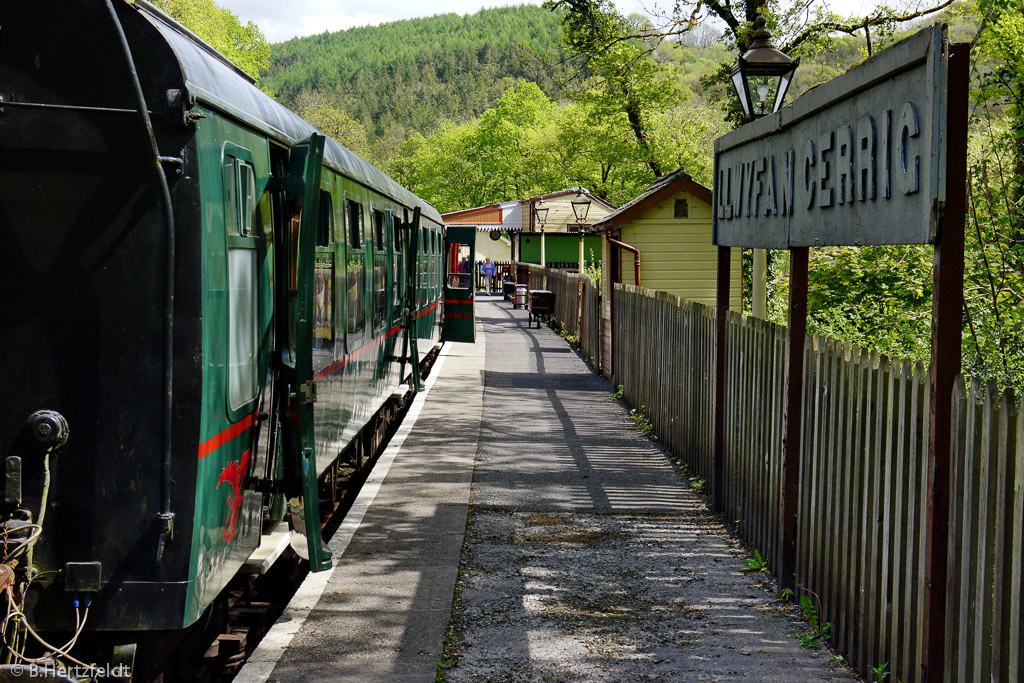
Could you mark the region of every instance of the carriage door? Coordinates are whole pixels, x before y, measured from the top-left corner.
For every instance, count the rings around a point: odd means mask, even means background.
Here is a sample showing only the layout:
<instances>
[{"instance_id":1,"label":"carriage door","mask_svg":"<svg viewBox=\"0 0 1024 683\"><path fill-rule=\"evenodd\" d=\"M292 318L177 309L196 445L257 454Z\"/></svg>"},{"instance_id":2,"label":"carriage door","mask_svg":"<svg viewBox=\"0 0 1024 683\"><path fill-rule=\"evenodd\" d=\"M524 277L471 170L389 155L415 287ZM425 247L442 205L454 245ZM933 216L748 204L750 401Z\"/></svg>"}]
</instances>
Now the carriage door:
<instances>
[{"instance_id":1,"label":"carriage door","mask_svg":"<svg viewBox=\"0 0 1024 683\"><path fill-rule=\"evenodd\" d=\"M277 301L281 306L279 319L285 328L279 338L285 340L285 348L278 351L281 362L281 381L277 383L282 394L279 398L282 446L288 501L287 517L292 531L292 545L302 557L309 560L311 572L325 570L331 567L331 553L322 544L319 516L313 404L316 400L316 389L312 369L314 338L313 324L315 308L314 287L315 252L320 204L320 182L325 137L315 134L290 150L287 180L287 213L283 228L287 233L279 243L285 246L287 263L281 277L275 279L284 289Z\"/></svg>"},{"instance_id":2,"label":"carriage door","mask_svg":"<svg viewBox=\"0 0 1024 683\"><path fill-rule=\"evenodd\" d=\"M448 227L445 242L444 337L447 341L475 343L474 293L475 289L475 246L476 226L469 227Z\"/></svg>"}]
</instances>

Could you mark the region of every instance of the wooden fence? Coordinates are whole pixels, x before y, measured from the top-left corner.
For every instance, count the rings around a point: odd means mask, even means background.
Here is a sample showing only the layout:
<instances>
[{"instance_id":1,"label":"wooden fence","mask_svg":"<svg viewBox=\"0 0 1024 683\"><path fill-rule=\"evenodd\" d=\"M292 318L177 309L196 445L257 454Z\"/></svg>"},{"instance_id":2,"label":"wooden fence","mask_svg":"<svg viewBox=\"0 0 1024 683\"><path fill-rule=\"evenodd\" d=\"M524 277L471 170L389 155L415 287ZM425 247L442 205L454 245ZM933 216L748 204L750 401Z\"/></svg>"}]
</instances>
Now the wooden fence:
<instances>
[{"instance_id":1,"label":"wooden fence","mask_svg":"<svg viewBox=\"0 0 1024 683\"><path fill-rule=\"evenodd\" d=\"M813 602L823 625L830 622L832 643L865 676L871 667L889 663L890 680L921 681L924 584L925 506L929 387L926 369L811 336L805 350L804 425L801 447L797 585ZM962 378L954 402L954 441L947 590L946 681L1021 681L1024 619L1024 434L1019 405L1011 393L999 394L994 388L965 390ZM643 406L656 435L695 476L712 481L714 312L711 308L629 285L615 285L613 383L622 385L624 399L634 407ZM741 535L766 556L778 573L785 350L785 328L731 312L726 327L725 490L717 492L730 520L737 521Z\"/></svg>"}]
</instances>

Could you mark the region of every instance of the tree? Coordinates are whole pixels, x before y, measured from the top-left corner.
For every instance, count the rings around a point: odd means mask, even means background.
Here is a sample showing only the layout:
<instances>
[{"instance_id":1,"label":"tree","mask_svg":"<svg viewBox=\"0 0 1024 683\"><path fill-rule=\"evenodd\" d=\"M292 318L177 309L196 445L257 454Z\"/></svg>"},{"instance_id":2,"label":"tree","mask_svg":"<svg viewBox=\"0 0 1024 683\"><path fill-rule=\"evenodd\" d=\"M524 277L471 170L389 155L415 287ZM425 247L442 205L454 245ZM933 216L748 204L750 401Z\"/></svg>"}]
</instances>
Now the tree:
<instances>
[{"instance_id":1,"label":"tree","mask_svg":"<svg viewBox=\"0 0 1024 683\"><path fill-rule=\"evenodd\" d=\"M716 20L725 24L725 39L734 49L731 60L721 65L715 73L704 79L705 87L719 86L715 99L730 112L730 117L736 125L742 124L739 108L730 90L728 72L738 55L749 49L754 23L759 10L764 12L770 31L779 50L794 56L832 42L836 34L865 34L869 53L872 48L872 33L890 35L896 26L939 11L953 4L954 0L939 0L933 6L898 11L881 4L863 16L844 17L811 0L799 0L785 5L779 0L750 0L734 3L729 0L677 0L672 11L657 17L658 23L624 21L607 0L549 0L544 6L567 12L563 24L569 51L581 60L584 66L599 73L605 63L624 65L628 69L642 64L641 56L654 51L665 38L686 35ZM630 103L628 98L620 97L620 106L627 107ZM621 92L613 88L606 92L612 97Z\"/></svg>"},{"instance_id":2,"label":"tree","mask_svg":"<svg viewBox=\"0 0 1024 683\"><path fill-rule=\"evenodd\" d=\"M975 39L972 67L976 83L973 93L968 169L968 210L966 235L965 304L966 331L964 361L965 369L986 381L994 381L1001 385L1024 388L1024 65L1020 56L1024 53L1024 3L1019 0L986 1L977 8L984 13L981 27Z\"/></svg>"},{"instance_id":3,"label":"tree","mask_svg":"<svg viewBox=\"0 0 1024 683\"><path fill-rule=\"evenodd\" d=\"M579 61L579 69L559 82L575 100L591 104L605 115L624 114L645 162L656 178L665 172L652 147L653 118L667 105L678 100L680 95L677 83L668 76L666 66L649 57L658 42L648 22L637 14L627 19L617 12L609 0L549 0L543 5L553 11L568 9L562 20L564 34L563 43L569 58Z\"/></svg>"},{"instance_id":4,"label":"tree","mask_svg":"<svg viewBox=\"0 0 1024 683\"><path fill-rule=\"evenodd\" d=\"M370 151L365 130L361 124L346 114L338 103L334 102L320 91L303 90L295 99L293 107L298 115L330 137L360 156L367 157Z\"/></svg>"},{"instance_id":5,"label":"tree","mask_svg":"<svg viewBox=\"0 0 1024 683\"><path fill-rule=\"evenodd\" d=\"M154 5L188 28L247 73L256 77L270 66L270 46L260 30L254 23L250 22L243 26L235 14L227 10L219 7L211 0L154 0Z\"/></svg>"}]
</instances>

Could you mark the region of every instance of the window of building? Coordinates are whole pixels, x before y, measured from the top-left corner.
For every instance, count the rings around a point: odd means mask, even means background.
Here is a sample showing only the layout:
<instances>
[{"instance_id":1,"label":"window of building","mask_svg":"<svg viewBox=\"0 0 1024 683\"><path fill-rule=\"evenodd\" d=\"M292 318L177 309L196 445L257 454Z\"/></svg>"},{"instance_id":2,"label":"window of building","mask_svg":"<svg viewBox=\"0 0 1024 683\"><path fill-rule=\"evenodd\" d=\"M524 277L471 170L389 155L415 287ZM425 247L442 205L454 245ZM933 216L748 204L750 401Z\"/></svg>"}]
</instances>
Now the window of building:
<instances>
[{"instance_id":1,"label":"window of building","mask_svg":"<svg viewBox=\"0 0 1024 683\"><path fill-rule=\"evenodd\" d=\"M674 219L683 219L688 218L688 200L684 198L682 199L676 199L674 205Z\"/></svg>"}]
</instances>

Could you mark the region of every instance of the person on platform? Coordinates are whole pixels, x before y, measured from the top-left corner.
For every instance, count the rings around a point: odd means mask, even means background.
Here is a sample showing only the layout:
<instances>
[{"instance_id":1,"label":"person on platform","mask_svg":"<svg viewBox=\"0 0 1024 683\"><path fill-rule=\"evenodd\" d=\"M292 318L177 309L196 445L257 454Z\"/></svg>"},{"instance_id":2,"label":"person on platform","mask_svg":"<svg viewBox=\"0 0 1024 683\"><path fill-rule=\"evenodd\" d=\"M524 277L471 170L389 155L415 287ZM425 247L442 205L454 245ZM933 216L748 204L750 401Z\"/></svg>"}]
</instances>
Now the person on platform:
<instances>
[{"instance_id":1,"label":"person on platform","mask_svg":"<svg viewBox=\"0 0 1024 683\"><path fill-rule=\"evenodd\" d=\"M491 262L490 258L485 258L485 262L481 266L481 272L485 281L486 293L490 296L492 293L492 285L493 279L496 269L495 264Z\"/></svg>"}]
</instances>

